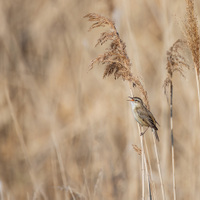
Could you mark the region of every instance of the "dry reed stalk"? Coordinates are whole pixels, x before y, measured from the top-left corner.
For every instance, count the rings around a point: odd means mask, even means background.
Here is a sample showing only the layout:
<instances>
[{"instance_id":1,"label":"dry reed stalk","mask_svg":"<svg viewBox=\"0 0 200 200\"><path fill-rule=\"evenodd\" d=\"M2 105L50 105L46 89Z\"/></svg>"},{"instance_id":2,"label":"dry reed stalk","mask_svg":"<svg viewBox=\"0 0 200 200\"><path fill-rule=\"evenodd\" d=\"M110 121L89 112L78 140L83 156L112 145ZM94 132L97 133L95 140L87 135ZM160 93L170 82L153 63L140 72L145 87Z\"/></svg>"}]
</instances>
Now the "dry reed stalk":
<instances>
[{"instance_id":1,"label":"dry reed stalk","mask_svg":"<svg viewBox=\"0 0 200 200\"><path fill-rule=\"evenodd\" d=\"M106 41L111 41L110 46L103 55L101 55L96 58L91 62L90 69L92 69L93 68L95 64L100 64L100 63L106 66L103 76L103 78L104 78L113 74L115 79L122 78L122 80L125 80L129 82L130 89L132 90L132 86L140 91L143 96L143 101L146 105L149 110L149 104L147 96L147 92L145 91L143 86L141 82L138 77L134 76L131 71L131 63L126 51L126 46L124 42L122 41L116 28L114 22L107 18L100 15L93 13L88 14L84 17L90 19L88 20L94 22L92 26L89 29L89 31L95 28L100 27L105 27L106 25L110 28L108 31L101 33L101 35L97 42L96 46L100 44L103 45Z\"/></svg>"},{"instance_id":2,"label":"dry reed stalk","mask_svg":"<svg viewBox=\"0 0 200 200\"><path fill-rule=\"evenodd\" d=\"M144 159L145 168L147 176L147 184L149 196L149 199L152 200L152 196L151 187L151 180L150 175L148 171L148 168L147 161L148 160Z\"/></svg>"},{"instance_id":3,"label":"dry reed stalk","mask_svg":"<svg viewBox=\"0 0 200 200\"><path fill-rule=\"evenodd\" d=\"M57 188L58 184L58 177L56 176L57 172L56 162L54 158L55 154L54 156L55 152L54 154L54 149L51 149L51 169L53 182L53 186L55 193L55 200L58 200L60 198L59 195Z\"/></svg>"},{"instance_id":4,"label":"dry reed stalk","mask_svg":"<svg viewBox=\"0 0 200 200\"><path fill-rule=\"evenodd\" d=\"M94 187L93 198L94 200L97 195L97 192L100 185L102 181L103 177L104 173L103 175L103 170L100 170L99 174L98 172L98 176Z\"/></svg>"},{"instance_id":5,"label":"dry reed stalk","mask_svg":"<svg viewBox=\"0 0 200 200\"><path fill-rule=\"evenodd\" d=\"M145 155L144 154L143 139L145 137L140 137L141 142L142 154L142 160L141 158L142 164L142 169L141 167L142 173L142 200L146 199L145 198L145 182L144 184L145 180L145 176L144 163Z\"/></svg>"},{"instance_id":6,"label":"dry reed stalk","mask_svg":"<svg viewBox=\"0 0 200 200\"><path fill-rule=\"evenodd\" d=\"M193 65L194 63L195 75L196 83L198 100L199 120L200 118L200 82L199 78L200 68L199 58L200 54L199 52L200 44L200 40L198 24L196 13L195 14L194 1L192 0L186 0L186 11L184 23L184 31L186 40L192 55ZM198 146L197 141L199 141L199 137L197 133L195 133L193 139L193 144L194 146ZM196 155L197 156L194 152L193 156L194 162L195 160L195 165L199 165L199 160L196 159ZM195 181L194 185L194 189L198 181L198 179L195 175L194 177ZM197 174L199 170L195 166L195 174Z\"/></svg>"},{"instance_id":7,"label":"dry reed stalk","mask_svg":"<svg viewBox=\"0 0 200 200\"><path fill-rule=\"evenodd\" d=\"M61 153L58 143L57 138L56 140L55 134L52 130L51 133L51 135L54 147L55 147L56 154L57 156L60 169L62 180L64 188L65 187L67 186L67 179L65 173L65 169L64 164ZM67 192L63 193L65 194L65 199L68 199L69 198L69 194L68 196ZM72 194L69 188L70 196L72 196L73 198L74 199L73 194L73 192Z\"/></svg>"},{"instance_id":8,"label":"dry reed stalk","mask_svg":"<svg viewBox=\"0 0 200 200\"><path fill-rule=\"evenodd\" d=\"M174 144L173 125L173 83L172 79L173 77L173 73L177 71L178 72L183 76L183 67L188 68L189 70L189 65L186 63L185 58L181 55L180 50L182 50L186 42L180 39L176 41L167 53L167 68L166 66L167 72L167 77L164 83L164 90L166 95L166 89L168 85L170 89L170 124L171 132L172 158L172 167L173 185L173 192L174 200L176 200L176 188L175 169L175 163L174 148Z\"/></svg>"},{"instance_id":9,"label":"dry reed stalk","mask_svg":"<svg viewBox=\"0 0 200 200\"><path fill-rule=\"evenodd\" d=\"M137 145L133 145L133 148L138 154L139 155L143 157L142 160L142 188L144 188L144 181L145 177L143 176L145 176L144 169L145 168L147 184L148 191L149 197L149 199L152 199L151 184L152 183L154 188L155 185L154 182L151 180L152 172L150 168L150 172L149 174L148 158L149 160L148 155L146 160L146 153L143 152L145 152L144 147L144 142L146 145L145 139L145 135L144 137L140 137L141 143L141 150ZM144 199L144 190L142 190L142 199ZM138 124L138 129L140 133L141 129L141 128ZM156 197L155 198L156 200Z\"/></svg>"},{"instance_id":10,"label":"dry reed stalk","mask_svg":"<svg viewBox=\"0 0 200 200\"><path fill-rule=\"evenodd\" d=\"M200 46L200 39L199 32L198 23L194 8L194 1L192 0L186 0L186 5L187 3L186 10L186 14L184 24L184 29L187 42L188 45L192 54L194 64L196 81L198 98L199 108L199 118L200 116L200 87L199 82L200 64L199 60L200 58L200 54L199 50Z\"/></svg>"},{"instance_id":11,"label":"dry reed stalk","mask_svg":"<svg viewBox=\"0 0 200 200\"><path fill-rule=\"evenodd\" d=\"M146 173L147 186L148 190L149 198L151 200L152 199L151 184L151 179L152 181L151 177L152 173L149 173L149 170L147 162L148 156L146 159L146 153L142 153L144 154L143 160ZM144 137L141 137L143 141L142 142L143 148L144 150L144 145L145 141L144 143L145 139L145 135Z\"/></svg>"},{"instance_id":12,"label":"dry reed stalk","mask_svg":"<svg viewBox=\"0 0 200 200\"><path fill-rule=\"evenodd\" d=\"M4 87L6 99L9 107L10 113L11 116L14 124L15 130L21 146L25 161L27 162L27 167L28 165L29 172L31 179L33 185L35 190L36 190L37 186L37 183L34 175L33 174L32 165L29 157L28 152L24 139L21 128L17 119L16 115L14 111L13 105L11 101L9 92L8 87L6 82L5 85L5 89Z\"/></svg>"},{"instance_id":13,"label":"dry reed stalk","mask_svg":"<svg viewBox=\"0 0 200 200\"><path fill-rule=\"evenodd\" d=\"M144 163L145 159L144 144L143 146L144 142L144 138L143 140L144 137L145 136L141 137L140 136L141 148L142 151L140 152L143 154L141 154L142 156L142 160L141 158L142 164L141 162L142 166L142 169L141 167L142 173L142 200L146 199L145 198L145 182L144 184L145 180L145 174ZM138 126L139 134L142 132L141 130L141 126L140 128L139 124L137 124Z\"/></svg>"},{"instance_id":14,"label":"dry reed stalk","mask_svg":"<svg viewBox=\"0 0 200 200\"><path fill-rule=\"evenodd\" d=\"M155 137L153 137L154 149L155 151L157 164L159 175L160 180L161 184L162 198L165 200L166 199L165 194L164 186L163 182L161 169L160 164L160 160L158 154L157 145L156 144Z\"/></svg>"},{"instance_id":15,"label":"dry reed stalk","mask_svg":"<svg viewBox=\"0 0 200 200\"><path fill-rule=\"evenodd\" d=\"M154 178L153 174L150 160L149 151L147 145L145 137L144 140L145 146L147 157L147 166L149 167L150 175L151 180L150 180L152 183L152 187L153 185L152 190L154 199L156 200L156 198L157 194L155 185Z\"/></svg>"},{"instance_id":16,"label":"dry reed stalk","mask_svg":"<svg viewBox=\"0 0 200 200\"><path fill-rule=\"evenodd\" d=\"M10 98L9 90L8 87L7 83L5 83L4 92L5 92L6 100L8 104L10 112L10 114L12 118L14 124L15 130L21 146L22 152L24 156L25 161L27 164L27 165L29 172L30 177L34 188L34 192L33 199L36 198L41 195L41 196L43 199L47 199L46 195L41 187L38 187L38 182L35 175L33 170L32 165L28 152L27 148L23 135L22 130L19 124L17 117L15 113L13 104Z\"/></svg>"},{"instance_id":17,"label":"dry reed stalk","mask_svg":"<svg viewBox=\"0 0 200 200\"><path fill-rule=\"evenodd\" d=\"M87 199L90 200L91 198L91 194L89 188L87 179L85 170L83 170L84 179L84 183L86 190L87 195ZM94 200L94 197L93 198Z\"/></svg>"},{"instance_id":18,"label":"dry reed stalk","mask_svg":"<svg viewBox=\"0 0 200 200\"><path fill-rule=\"evenodd\" d=\"M85 17L90 19L88 20L94 22L90 28L89 27L89 31L95 28L109 26L110 29L107 31L102 33L100 37L97 42L96 46L100 44L102 45L106 42L110 40L111 41L110 46L103 55L101 55L96 58L91 62L90 69L94 68L94 64L102 64L106 66L103 77L104 78L113 74L115 79L122 78L122 80L124 80L128 81L131 93L132 95L132 86L138 89L142 95L143 97L143 101L148 109L150 108L147 96L147 92L145 91L143 86L141 82L137 77L132 75L131 69L131 65L130 60L126 52L126 46L124 42L122 41L116 28L114 22L107 18L100 15L93 13L91 13L85 16ZM142 157L142 199L144 199L144 163L144 154L145 156L143 145L143 139L141 139ZM160 165L158 165L159 169L159 176L161 184L161 187L163 199L165 199L164 188L161 173ZM157 163L159 163L158 152L156 152L156 155ZM154 145L156 145L155 142ZM157 149L157 147L154 148Z\"/></svg>"},{"instance_id":19,"label":"dry reed stalk","mask_svg":"<svg viewBox=\"0 0 200 200\"><path fill-rule=\"evenodd\" d=\"M145 137L144 136L144 140L145 141L141 142L141 146L143 149L143 151L136 146L138 145L133 145L134 150L140 155L141 155L144 150L145 152L144 156L145 155L144 159L145 163L146 174L148 175L148 183L151 183L152 185L153 190L152 190L151 189L150 185L148 185L149 191L149 197L151 200L152 196L151 191L154 191L153 192L153 196L155 200L156 198L156 189L153 176L150 160L149 153ZM138 124L138 129L140 133L141 131L139 125ZM144 149L144 143L145 144L146 152ZM158 176L161 177L162 180L162 176ZM164 188L163 186L163 190L164 192ZM157 157L156 157L156 158L160 159ZM158 151L157 154L158 156ZM147 154L147 159L146 157ZM149 173L150 170L150 175ZM154 145L156 145L155 143ZM157 150L157 147L156 148ZM160 168L160 165L159 166Z\"/></svg>"}]
</instances>

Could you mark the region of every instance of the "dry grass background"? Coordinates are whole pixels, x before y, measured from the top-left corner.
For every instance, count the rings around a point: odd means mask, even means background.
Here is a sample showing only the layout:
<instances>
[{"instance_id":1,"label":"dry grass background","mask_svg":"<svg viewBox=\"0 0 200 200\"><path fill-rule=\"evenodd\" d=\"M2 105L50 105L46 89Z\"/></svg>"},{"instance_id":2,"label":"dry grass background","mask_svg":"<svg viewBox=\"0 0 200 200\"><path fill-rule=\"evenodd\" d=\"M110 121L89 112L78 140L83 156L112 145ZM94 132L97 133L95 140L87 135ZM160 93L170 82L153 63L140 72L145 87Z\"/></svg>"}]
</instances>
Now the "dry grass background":
<instances>
[{"instance_id":1,"label":"dry grass background","mask_svg":"<svg viewBox=\"0 0 200 200\"><path fill-rule=\"evenodd\" d=\"M0 187L0 193L1 199L93 199L141 199L141 157L132 149L132 144L140 146L140 140L136 124L127 101L129 90L126 84L119 80L115 81L111 78L102 79L103 68L100 66L88 72L88 66L93 58L102 53L104 48L94 48L95 43L102 29L86 32L91 24L82 17L92 11L107 16L114 20L121 37L127 46L127 52L133 65L133 72L141 77L147 91L151 109L160 125L158 134L160 138L158 146L167 200L173 198L172 183L171 156L169 116L169 107L163 89L163 84L167 75L166 66L166 52L178 38L184 38L180 25L184 19L186 4L181 0L108 0L84 0L80 1L60 0L50 1L38 0L32 1L14 0L0 1L0 83ZM185 79L178 74L174 74L174 126L176 179L177 189L177 199L200 199L200 193L200 169L199 148L200 144L198 106L195 77L195 73L192 65L190 70L184 70ZM157 199L161 199L161 194L155 156L153 151L151 134L149 130L145 136L147 141L157 190ZM196 11L199 23L200 3L196 1Z\"/></svg>"}]
</instances>

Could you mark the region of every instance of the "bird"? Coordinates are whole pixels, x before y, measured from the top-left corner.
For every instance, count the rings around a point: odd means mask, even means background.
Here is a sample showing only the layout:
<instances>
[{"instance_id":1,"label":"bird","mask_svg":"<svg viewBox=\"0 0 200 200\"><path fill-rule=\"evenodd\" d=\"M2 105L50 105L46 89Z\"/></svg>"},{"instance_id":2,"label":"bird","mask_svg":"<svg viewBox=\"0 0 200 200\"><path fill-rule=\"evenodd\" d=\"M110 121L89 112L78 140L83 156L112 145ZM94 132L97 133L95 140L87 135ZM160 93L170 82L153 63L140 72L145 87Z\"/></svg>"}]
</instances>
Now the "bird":
<instances>
[{"instance_id":1,"label":"bird","mask_svg":"<svg viewBox=\"0 0 200 200\"><path fill-rule=\"evenodd\" d=\"M156 124L160 125L158 123L151 112L149 111L143 103L142 99L141 99L138 97L131 97L129 96L130 99L127 101L130 101L132 108L134 117L137 122L143 127L144 126L148 128L142 133L139 135L144 135L144 134L148 129L149 127L153 129L154 131L155 136L158 141L159 141L159 138L157 132L158 129L156 125Z\"/></svg>"}]
</instances>

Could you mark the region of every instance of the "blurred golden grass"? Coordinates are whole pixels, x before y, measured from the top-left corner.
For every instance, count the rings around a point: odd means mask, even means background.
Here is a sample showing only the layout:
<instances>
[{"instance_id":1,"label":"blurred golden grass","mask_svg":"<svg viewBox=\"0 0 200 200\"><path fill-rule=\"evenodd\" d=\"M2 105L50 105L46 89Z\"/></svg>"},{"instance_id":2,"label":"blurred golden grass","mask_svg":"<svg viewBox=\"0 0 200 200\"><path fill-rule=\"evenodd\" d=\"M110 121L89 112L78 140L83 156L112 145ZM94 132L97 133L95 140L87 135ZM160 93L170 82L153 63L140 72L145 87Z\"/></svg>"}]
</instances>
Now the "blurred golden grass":
<instances>
[{"instance_id":1,"label":"blurred golden grass","mask_svg":"<svg viewBox=\"0 0 200 200\"><path fill-rule=\"evenodd\" d=\"M99 67L92 71L88 72L88 66L91 60L102 52L101 48L93 48L98 35L100 31L87 32L89 25L83 16L91 12L98 13L115 20L117 28L127 47L127 53L131 61L135 63L134 71L140 75L147 91L151 109L160 124L159 135L161 141L159 145L160 158L167 198L172 199L172 183L169 114L169 107L165 98L162 86L167 74L165 69L166 63L166 52L178 38L183 37L179 23L183 18L186 6L181 0L173 1L144 0L122 1L117 0L101 1L78 0L70 1L66 0L48 1L37 0L33 2L18 0L14 2L10 0L6 1L0 0L0 7L0 45L1 74L0 95L0 130L1 134L0 147L0 189L1 199L135 199L139 199L141 195L141 167L139 155L133 150L132 145L139 145L139 139L129 106L126 101L129 91L126 85L108 78L102 81L103 70ZM199 158L199 131L198 104L194 70L189 70L184 72L186 80L174 74L174 128L177 195L177 199L199 199L200 195L199 189L200 183L197 175L200 171ZM145 136L148 144L157 192L157 199L161 198L156 164L151 142L150 131ZM199 19L200 3L196 1L197 19Z\"/></svg>"}]
</instances>

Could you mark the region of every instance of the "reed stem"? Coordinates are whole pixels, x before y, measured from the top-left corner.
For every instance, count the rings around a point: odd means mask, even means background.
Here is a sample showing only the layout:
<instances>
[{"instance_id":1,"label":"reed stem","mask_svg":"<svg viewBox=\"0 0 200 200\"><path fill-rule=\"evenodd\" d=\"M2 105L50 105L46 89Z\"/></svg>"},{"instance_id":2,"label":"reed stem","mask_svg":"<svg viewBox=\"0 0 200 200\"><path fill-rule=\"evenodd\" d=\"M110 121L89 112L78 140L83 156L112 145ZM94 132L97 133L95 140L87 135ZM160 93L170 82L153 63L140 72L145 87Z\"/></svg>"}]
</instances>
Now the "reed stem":
<instances>
[{"instance_id":1,"label":"reed stem","mask_svg":"<svg viewBox=\"0 0 200 200\"><path fill-rule=\"evenodd\" d=\"M143 146L144 142L143 136L141 137L140 138L141 145L142 155L142 200L146 199L145 198L145 177L144 162L145 155L144 150L144 144ZM141 133L141 129L139 125L138 124L139 128L139 135Z\"/></svg>"},{"instance_id":2,"label":"reed stem","mask_svg":"<svg viewBox=\"0 0 200 200\"><path fill-rule=\"evenodd\" d=\"M173 182L173 190L174 200L176 200L176 186L175 171L175 163L174 148L174 144L173 129L173 85L171 80L170 85L170 121L171 133L171 137L172 153L172 166Z\"/></svg>"},{"instance_id":3,"label":"reed stem","mask_svg":"<svg viewBox=\"0 0 200 200\"><path fill-rule=\"evenodd\" d=\"M159 159L157 147L154 135L153 134L153 139L154 147L156 158L157 164L159 175L160 182L161 184L162 198L164 200L166 199L165 194L163 181L162 176L160 164L160 160Z\"/></svg>"},{"instance_id":4,"label":"reed stem","mask_svg":"<svg viewBox=\"0 0 200 200\"><path fill-rule=\"evenodd\" d=\"M195 69L196 83L197 87L198 101L199 115L200 118L200 92L199 79L197 68L195 65Z\"/></svg>"}]
</instances>

